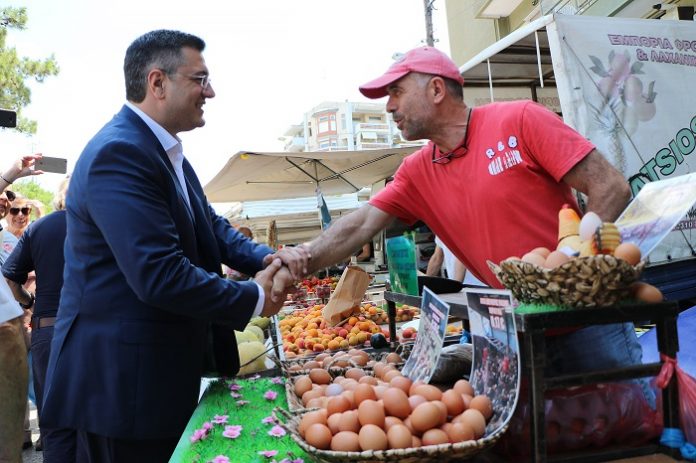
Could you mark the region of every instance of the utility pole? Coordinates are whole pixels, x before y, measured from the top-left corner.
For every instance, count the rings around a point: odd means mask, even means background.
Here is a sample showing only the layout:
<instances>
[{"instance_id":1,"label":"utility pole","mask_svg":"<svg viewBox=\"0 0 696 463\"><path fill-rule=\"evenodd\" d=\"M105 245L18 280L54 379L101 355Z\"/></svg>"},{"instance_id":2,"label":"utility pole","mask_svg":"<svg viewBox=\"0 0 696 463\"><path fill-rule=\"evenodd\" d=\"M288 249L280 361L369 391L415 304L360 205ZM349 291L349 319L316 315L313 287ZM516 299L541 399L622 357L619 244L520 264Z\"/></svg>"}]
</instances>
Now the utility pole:
<instances>
[{"instance_id":1,"label":"utility pole","mask_svg":"<svg viewBox=\"0 0 696 463\"><path fill-rule=\"evenodd\" d=\"M425 15L426 37L426 44L431 47L434 46L434 42L432 18L433 4L435 0L423 0L424 4Z\"/></svg>"}]
</instances>

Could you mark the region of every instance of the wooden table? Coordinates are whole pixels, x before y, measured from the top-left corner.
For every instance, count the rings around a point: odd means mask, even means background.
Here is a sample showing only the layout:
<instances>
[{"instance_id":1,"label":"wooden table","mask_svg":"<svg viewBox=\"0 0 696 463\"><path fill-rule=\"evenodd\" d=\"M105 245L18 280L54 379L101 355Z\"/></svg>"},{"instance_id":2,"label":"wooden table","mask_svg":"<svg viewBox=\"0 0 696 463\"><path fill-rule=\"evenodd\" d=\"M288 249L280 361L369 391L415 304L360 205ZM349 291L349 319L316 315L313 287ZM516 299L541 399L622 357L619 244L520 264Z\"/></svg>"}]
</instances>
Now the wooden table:
<instances>
[{"instance_id":1,"label":"wooden table","mask_svg":"<svg viewBox=\"0 0 696 463\"><path fill-rule=\"evenodd\" d=\"M655 304L642 304L525 314L515 313L516 328L520 336L522 372L526 373L530 386L530 401L532 412L530 416L531 442L531 452L535 462L557 461L572 462L590 462L652 454L658 452L677 457L680 450L660 446L656 443L648 446L627 448L615 448L547 458L546 449L546 425L544 403L544 391L572 386L615 381L657 375L662 367L662 362L627 366L622 368L596 371L582 374L546 377L544 371L546 364L545 335L546 329L597 325L628 322L652 323L656 324L658 351L674 359L678 351L677 317L679 313L679 305L674 301ZM673 376L667 388L663 389L664 426L679 428L679 403L676 376ZM395 322L396 303L421 306L421 297L392 292L385 292L385 298L388 304L389 326L393 349L397 342ZM466 320L468 316L465 292L437 295L450 305L450 315Z\"/></svg>"}]
</instances>

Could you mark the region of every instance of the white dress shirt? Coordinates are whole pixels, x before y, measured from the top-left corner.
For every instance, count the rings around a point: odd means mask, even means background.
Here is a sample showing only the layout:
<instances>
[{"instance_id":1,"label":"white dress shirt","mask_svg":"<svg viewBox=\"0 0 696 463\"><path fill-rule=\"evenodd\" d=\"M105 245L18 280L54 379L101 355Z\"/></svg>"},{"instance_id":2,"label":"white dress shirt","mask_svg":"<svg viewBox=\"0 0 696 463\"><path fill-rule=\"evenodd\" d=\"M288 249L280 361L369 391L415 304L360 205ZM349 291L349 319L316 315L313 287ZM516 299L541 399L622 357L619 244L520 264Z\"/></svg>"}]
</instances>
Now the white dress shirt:
<instances>
[{"instance_id":1,"label":"white dress shirt","mask_svg":"<svg viewBox=\"0 0 696 463\"><path fill-rule=\"evenodd\" d=\"M182 166L184 158L181 140L168 132L153 119L136 106L127 100L125 105L136 113L146 124L152 131L166 152L173 167L182 190L184 198L189 207L191 206ZM265 295L263 289L259 284L255 282L258 289L258 298L254 312L252 316L260 316L265 302Z\"/></svg>"}]
</instances>

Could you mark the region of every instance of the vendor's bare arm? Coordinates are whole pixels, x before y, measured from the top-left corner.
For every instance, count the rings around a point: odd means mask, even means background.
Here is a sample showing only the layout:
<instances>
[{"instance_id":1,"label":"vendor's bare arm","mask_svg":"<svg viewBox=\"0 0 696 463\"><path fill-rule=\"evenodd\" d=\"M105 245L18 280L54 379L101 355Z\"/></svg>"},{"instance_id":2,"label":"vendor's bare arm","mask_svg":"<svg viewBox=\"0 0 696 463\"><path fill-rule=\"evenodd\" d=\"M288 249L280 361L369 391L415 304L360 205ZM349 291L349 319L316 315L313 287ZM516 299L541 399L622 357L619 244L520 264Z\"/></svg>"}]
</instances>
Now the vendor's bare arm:
<instances>
[{"instance_id":1,"label":"vendor's bare arm","mask_svg":"<svg viewBox=\"0 0 696 463\"><path fill-rule=\"evenodd\" d=\"M367 204L338 220L309 244L311 259L309 263L309 273L313 272L341 261L353 254L381 230L393 222L395 217L373 206Z\"/></svg>"},{"instance_id":2,"label":"vendor's bare arm","mask_svg":"<svg viewBox=\"0 0 696 463\"><path fill-rule=\"evenodd\" d=\"M577 164L563 177L563 181L577 190L586 194L588 198L587 210L595 212L605 221L614 221L629 202L631 194L629 185L620 172L613 167L597 150L593 150L590 154Z\"/></svg>"}]
</instances>

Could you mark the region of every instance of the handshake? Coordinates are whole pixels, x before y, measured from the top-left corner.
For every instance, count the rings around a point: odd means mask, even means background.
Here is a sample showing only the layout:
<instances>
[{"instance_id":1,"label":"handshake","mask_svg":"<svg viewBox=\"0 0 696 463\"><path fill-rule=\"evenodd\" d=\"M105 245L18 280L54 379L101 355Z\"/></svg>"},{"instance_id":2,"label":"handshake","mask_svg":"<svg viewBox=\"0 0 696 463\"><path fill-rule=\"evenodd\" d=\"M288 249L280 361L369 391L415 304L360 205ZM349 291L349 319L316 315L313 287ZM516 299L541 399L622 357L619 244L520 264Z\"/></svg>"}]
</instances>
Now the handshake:
<instances>
[{"instance_id":1,"label":"handshake","mask_svg":"<svg viewBox=\"0 0 696 463\"><path fill-rule=\"evenodd\" d=\"M308 274L309 261L311 256L308 246L303 245L293 247L286 247L273 254L267 255L264 259L264 269L256 273L254 280L263 288L265 296L264 306L261 315L267 317L277 314L282 307L288 293L294 289L294 284Z\"/></svg>"}]
</instances>

